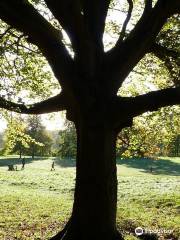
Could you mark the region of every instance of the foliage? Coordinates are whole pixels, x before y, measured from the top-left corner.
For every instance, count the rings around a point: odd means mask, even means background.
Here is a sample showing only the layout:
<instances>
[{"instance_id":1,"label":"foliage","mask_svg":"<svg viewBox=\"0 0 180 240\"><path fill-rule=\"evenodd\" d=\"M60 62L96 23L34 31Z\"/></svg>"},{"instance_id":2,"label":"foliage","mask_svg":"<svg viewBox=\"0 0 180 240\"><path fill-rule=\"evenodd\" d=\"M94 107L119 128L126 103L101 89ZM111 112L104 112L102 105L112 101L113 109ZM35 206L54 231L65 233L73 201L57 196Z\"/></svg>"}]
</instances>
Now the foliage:
<instances>
[{"instance_id":1,"label":"foliage","mask_svg":"<svg viewBox=\"0 0 180 240\"><path fill-rule=\"evenodd\" d=\"M162 46L167 47L172 50L179 52L180 50L180 48L179 41L180 43L179 26L180 17L177 13L177 15L175 15L169 19L160 32L157 38L157 40ZM180 67L180 61L179 54L176 55L162 58L163 62L162 67L164 66L168 71L169 80L173 82L173 85L178 86L180 85L180 70L179 65Z\"/></svg>"},{"instance_id":2,"label":"foliage","mask_svg":"<svg viewBox=\"0 0 180 240\"><path fill-rule=\"evenodd\" d=\"M36 115L37 116L29 116L27 120L27 124L26 133L33 138L38 142L41 142L42 144L41 146L33 143L31 143L29 149L26 149L25 153L28 155L32 155L32 156L36 155L41 156L51 155L52 138L51 138L50 134L46 131L44 126L42 124L40 116Z\"/></svg>"},{"instance_id":3,"label":"foliage","mask_svg":"<svg viewBox=\"0 0 180 240\"><path fill-rule=\"evenodd\" d=\"M9 123L6 130L4 134L4 144L5 142L4 154L11 153L19 153L21 158L22 154L26 155L30 155L34 158L34 155L38 155L42 156L51 154L52 139L49 133L46 131L44 126L42 125L41 120L39 116L31 116L27 118L24 118L16 116L12 116L9 120ZM18 123L21 122L21 124Z\"/></svg>"},{"instance_id":4,"label":"foliage","mask_svg":"<svg viewBox=\"0 0 180 240\"><path fill-rule=\"evenodd\" d=\"M44 99L51 95L54 89L58 89L58 85L47 62L40 52L37 47L28 42L25 35L10 27L7 24L0 20L0 62L1 66L0 71L0 76L1 80L0 87L0 95L5 97L9 100L14 99L18 100L19 96L25 102L34 98Z\"/></svg>"},{"instance_id":5,"label":"foliage","mask_svg":"<svg viewBox=\"0 0 180 240\"><path fill-rule=\"evenodd\" d=\"M75 125L68 121L65 122L66 128L67 129L59 131L59 153L62 158L75 158L76 156L77 140L76 131L74 126Z\"/></svg>"},{"instance_id":6,"label":"foliage","mask_svg":"<svg viewBox=\"0 0 180 240\"><path fill-rule=\"evenodd\" d=\"M177 106L175 107L169 107L163 108L156 112L144 114L144 116L138 117L134 120L134 124L132 128L126 128L119 134L117 144L117 155L122 157L145 156L154 157L159 155L164 156L171 155L173 151L171 150L174 146L174 141L178 136L180 132L180 127L179 118L180 110Z\"/></svg>"},{"instance_id":7,"label":"foliage","mask_svg":"<svg viewBox=\"0 0 180 240\"><path fill-rule=\"evenodd\" d=\"M5 154L10 153L16 151L20 152L20 157L24 148L25 149L29 148L31 144L35 144L41 146L43 145L39 142L38 142L33 138L30 135L26 134L26 125L21 116L19 117L10 117L7 129L6 130L4 136L5 134L5 141L4 139L5 145L4 152ZM22 124L19 124L20 123Z\"/></svg>"},{"instance_id":8,"label":"foliage","mask_svg":"<svg viewBox=\"0 0 180 240\"><path fill-rule=\"evenodd\" d=\"M130 157L137 156L142 157L146 156L149 157L166 156L170 155L174 156L178 156L177 153L179 151L178 142L178 138L180 131L180 126L179 119L180 109L178 106L170 107L163 108L158 111L151 113L147 113L141 116L134 119L133 127L123 129L119 135L117 141L117 157ZM66 121L66 129L59 132L59 153L62 158L69 157L74 158L76 155L76 144L77 140L75 126L70 122Z\"/></svg>"},{"instance_id":9,"label":"foliage","mask_svg":"<svg viewBox=\"0 0 180 240\"><path fill-rule=\"evenodd\" d=\"M0 132L0 149L2 149L3 145L3 134L4 133Z\"/></svg>"},{"instance_id":10,"label":"foliage","mask_svg":"<svg viewBox=\"0 0 180 240\"><path fill-rule=\"evenodd\" d=\"M180 136L178 133L172 140L172 141L169 145L169 155L172 156L176 156L176 157L180 156Z\"/></svg>"}]
</instances>

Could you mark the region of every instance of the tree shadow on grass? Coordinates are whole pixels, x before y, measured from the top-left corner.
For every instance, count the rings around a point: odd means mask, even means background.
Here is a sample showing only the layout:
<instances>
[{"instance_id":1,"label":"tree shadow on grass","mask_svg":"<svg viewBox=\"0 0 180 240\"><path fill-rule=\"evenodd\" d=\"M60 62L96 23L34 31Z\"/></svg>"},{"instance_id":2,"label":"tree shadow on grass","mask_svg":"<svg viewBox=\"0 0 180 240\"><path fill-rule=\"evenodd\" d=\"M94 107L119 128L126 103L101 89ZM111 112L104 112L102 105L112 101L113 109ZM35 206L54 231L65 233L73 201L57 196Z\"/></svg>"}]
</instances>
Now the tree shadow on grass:
<instances>
[{"instance_id":1,"label":"tree shadow on grass","mask_svg":"<svg viewBox=\"0 0 180 240\"><path fill-rule=\"evenodd\" d=\"M54 160L55 164L59 166L64 168L71 167L75 167L76 165L76 159L72 158L63 158L63 159L59 157L56 157Z\"/></svg>"},{"instance_id":2,"label":"tree shadow on grass","mask_svg":"<svg viewBox=\"0 0 180 240\"><path fill-rule=\"evenodd\" d=\"M22 165L22 159L20 159L17 157L11 157L7 156L9 157L0 157L0 167L8 167L8 165ZM31 163L35 161L43 160L47 160L49 158L41 157L35 157L33 160L32 158L28 156L28 158L26 155L25 159L25 163L26 165Z\"/></svg>"},{"instance_id":3,"label":"tree shadow on grass","mask_svg":"<svg viewBox=\"0 0 180 240\"><path fill-rule=\"evenodd\" d=\"M1 155L0 160L0 168L3 167L8 167L8 165L22 165L22 159L20 159L17 157L10 156L6 157L7 156L3 157ZM51 158L53 159L51 160L55 162L55 165L66 168L67 167L75 167L76 165L76 160L71 158L69 158L61 159L60 157ZM38 156L33 159L31 157L27 156L25 158L25 164L27 165L36 161L41 161L49 159L48 157L38 157Z\"/></svg>"},{"instance_id":4,"label":"tree shadow on grass","mask_svg":"<svg viewBox=\"0 0 180 240\"><path fill-rule=\"evenodd\" d=\"M117 164L123 165L129 167L138 169L142 172L146 173L150 173L154 175L165 175L176 176L180 176L180 162L179 164L174 162L175 161L164 159L159 159L155 160L150 158L131 158L129 159L117 159Z\"/></svg>"},{"instance_id":5,"label":"tree shadow on grass","mask_svg":"<svg viewBox=\"0 0 180 240\"><path fill-rule=\"evenodd\" d=\"M159 159L155 160L150 158L132 158L128 159L117 159L117 164L121 164L126 166L129 167L138 169L142 172L146 173L150 173L154 175L163 175L180 176L180 164L174 162L170 160L164 159ZM75 167L76 165L76 160L71 158L65 158L63 159L59 157L55 157L57 158L54 158L55 165L57 165L64 168L71 167ZM151 170L151 166L152 168L152 173Z\"/></svg>"}]
</instances>

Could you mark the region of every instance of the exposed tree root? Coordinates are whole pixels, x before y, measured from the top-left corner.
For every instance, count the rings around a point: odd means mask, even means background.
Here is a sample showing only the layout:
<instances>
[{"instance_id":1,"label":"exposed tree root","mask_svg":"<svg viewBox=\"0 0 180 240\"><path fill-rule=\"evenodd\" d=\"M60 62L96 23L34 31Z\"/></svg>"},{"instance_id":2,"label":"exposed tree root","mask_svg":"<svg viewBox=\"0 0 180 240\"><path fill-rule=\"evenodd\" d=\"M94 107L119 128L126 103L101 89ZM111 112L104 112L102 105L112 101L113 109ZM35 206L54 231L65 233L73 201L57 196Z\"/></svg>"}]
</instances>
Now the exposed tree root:
<instances>
[{"instance_id":1,"label":"exposed tree root","mask_svg":"<svg viewBox=\"0 0 180 240\"><path fill-rule=\"evenodd\" d=\"M72 218L70 218L70 219L66 225L65 226L63 230L61 231L56 235L49 240L86 240L86 239L82 239L80 235L79 235L77 230L76 232L73 228L72 222ZM96 233L92 240L102 240L100 239L105 240L124 240L124 239L121 234L117 231L114 237L111 239L99 238L96 237ZM89 240L88 236L87 238L87 240ZM88 235L88 233L86 234Z\"/></svg>"},{"instance_id":2,"label":"exposed tree root","mask_svg":"<svg viewBox=\"0 0 180 240\"><path fill-rule=\"evenodd\" d=\"M65 226L64 229L51 238L50 240L59 240L64 239L62 238L66 235L67 229L68 231L70 224L71 226L72 219L71 217Z\"/></svg>"},{"instance_id":3,"label":"exposed tree root","mask_svg":"<svg viewBox=\"0 0 180 240\"><path fill-rule=\"evenodd\" d=\"M115 238L112 240L124 240L124 239L120 232L118 231L117 230Z\"/></svg>"}]
</instances>

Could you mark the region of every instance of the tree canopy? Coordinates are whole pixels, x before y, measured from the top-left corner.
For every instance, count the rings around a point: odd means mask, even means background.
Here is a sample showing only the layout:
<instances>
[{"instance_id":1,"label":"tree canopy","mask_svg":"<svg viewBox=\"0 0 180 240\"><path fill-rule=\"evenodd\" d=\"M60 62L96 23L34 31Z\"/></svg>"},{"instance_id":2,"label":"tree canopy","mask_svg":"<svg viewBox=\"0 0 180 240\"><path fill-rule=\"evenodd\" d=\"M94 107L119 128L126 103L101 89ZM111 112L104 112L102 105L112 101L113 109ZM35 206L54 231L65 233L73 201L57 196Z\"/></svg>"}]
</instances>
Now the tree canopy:
<instances>
[{"instance_id":1,"label":"tree canopy","mask_svg":"<svg viewBox=\"0 0 180 240\"><path fill-rule=\"evenodd\" d=\"M42 88L46 88L46 96L48 96L49 84L51 84L51 78L48 71L44 71L45 61L42 57L42 53L49 63L62 89L61 93L56 96L38 103L27 105L20 103L12 102L6 97L1 97L0 103L1 107L23 113L30 113L35 114L44 113L62 110L68 110L72 112L73 105L79 108L86 106L85 101L89 106L96 102L96 97L100 94L111 96L117 93L119 88L129 74L137 64L147 53L151 53L162 60L171 75L176 86L179 85L179 78L178 69L179 63L178 44L177 37L178 39L179 3L177 0L155 1L127 1L128 5L119 6L117 1L100 1L88 3L88 1L48 1L19 1L1 1L0 6L0 17L3 21L1 24L1 61L3 67L1 71L1 79L6 82L3 87L10 89L14 86L23 89L31 88L39 97L42 92ZM159 107L179 103L179 88L174 88L172 83L167 90L162 90L134 98L124 99L126 103L133 111L127 113L127 115L135 116L149 110L155 110ZM117 8L123 12L128 8L125 20L121 25L120 31L116 31L116 36L120 32L119 36L116 40L116 44L105 53L104 50L103 33L113 29L112 24L108 29L108 22L105 26L105 20L110 11ZM117 98L112 102L108 103L113 115L121 110L121 98ZM67 39L64 35L64 29L70 38L69 49L65 45ZM92 79L94 75L99 75L99 83L93 83ZM106 77L106 79L102 83L100 79ZM137 103L143 99L141 106ZM135 105L140 107L137 111ZM47 80L45 85L42 81ZM115 29L120 26L115 25ZM57 82L53 81L56 85L57 89ZM80 102L82 106L78 106ZM128 29L128 22L130 26Z\"/></svg>"}]
</instances>

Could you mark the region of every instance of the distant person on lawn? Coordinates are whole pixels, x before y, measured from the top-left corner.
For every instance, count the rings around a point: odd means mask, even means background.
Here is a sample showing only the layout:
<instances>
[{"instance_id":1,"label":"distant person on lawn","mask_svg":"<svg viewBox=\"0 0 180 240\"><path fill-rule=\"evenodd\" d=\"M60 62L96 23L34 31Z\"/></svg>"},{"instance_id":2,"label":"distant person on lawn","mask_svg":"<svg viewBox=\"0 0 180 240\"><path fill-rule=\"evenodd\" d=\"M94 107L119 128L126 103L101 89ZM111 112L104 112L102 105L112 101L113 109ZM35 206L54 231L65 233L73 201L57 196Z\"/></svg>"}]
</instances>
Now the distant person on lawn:
<instances>
[{"instance_id":1,"label":"distant person on lawn","mask_svg":"<svg viewBox=\"0 0 180 240\"><path fill-rule=\"evenodd\" d=\"M21 169L23 170L25 166L25 158L22 158L22 168Z\"/></svg>"},{"instance_id":2,"label":"distant person on lawn","mask_svg":"<svg viewBox=\"0 0 180 240\"><path fill-rule=\"evenodd\" d=\"M55 171L55 165L54 161L52 162L51 171Z\"/></svg>"}]
</instances>

